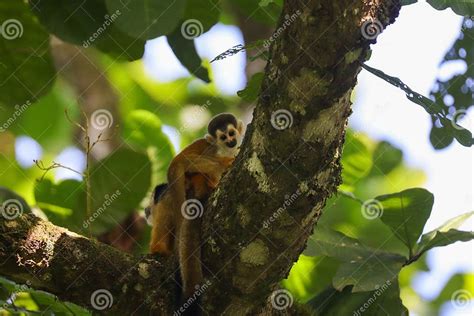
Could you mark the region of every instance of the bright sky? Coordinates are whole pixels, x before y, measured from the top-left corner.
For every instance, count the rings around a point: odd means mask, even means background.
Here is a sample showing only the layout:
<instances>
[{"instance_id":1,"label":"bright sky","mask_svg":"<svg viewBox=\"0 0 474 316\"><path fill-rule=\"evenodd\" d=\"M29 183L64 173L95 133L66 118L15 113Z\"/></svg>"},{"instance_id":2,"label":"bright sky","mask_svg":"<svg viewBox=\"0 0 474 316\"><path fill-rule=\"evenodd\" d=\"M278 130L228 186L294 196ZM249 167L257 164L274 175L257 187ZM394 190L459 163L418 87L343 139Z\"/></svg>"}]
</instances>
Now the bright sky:
<instances>
[{"instance_id":1,"label":"bright sky","mask_svg":"<svg viewBox=\"0 0 474 316\"><path fill-rule=\"evenodd\" d=\"M429 117L423 109L407 100L403 92L363 70L359 76L354 113L349 120L352 128L366 133L375 139L387 139L403 150L406 161L410 166L424 170L429 178L425 187L435 195L435 205L431 217L426 226L426 230L432 230L447 220L460 214L473 210L473 157L471 149L463 147L456 143L441 151L433 150L428 139L431 124ZM373 47L373 54L368 64L400 78L417 92L427 95L439 71L438 66L444 55L458 36L462 18L448 10L436 11L424 2L403 8L397 21L378 37L378 42ZM460 271L473 271L474 253L472 243L458 243L453 245L432 250L427 257L431 272L423 273L415 280L414 287L423 297L430 299L436 296L453 273ZM189 74L180 64L163 38L158 38L147 43L144 61L148 72L154 78L161 81L169 81ZM222 93L232 95L245 86L245 54L240 53L234 56L212 64L215 82ZM196 40L199 55L209 60L232 46L243 43L242 36L238 28L231 26L217 25ZM82 155L75 148L67 148L59 157L59 161L81 171L84 164ZM30 139L23 137L17 139L17 153L24 152L22 146L33 148L37 159L41 157L41 147L32 144ZM460 315L462 311L453 309L448 305L442 308L442 315ZM442 75L449 77L455 71L464 68L458 64L441 71ZM466 119L460 123L472 131L474 127L471 110ZM56 178L77 177L63 170ZM467 230L474 230L472 219L461 228ZM21 155L17 154L19 161L23 162ZM27 161L32 161L30 153Z\"/></svg>"}]
</instances>

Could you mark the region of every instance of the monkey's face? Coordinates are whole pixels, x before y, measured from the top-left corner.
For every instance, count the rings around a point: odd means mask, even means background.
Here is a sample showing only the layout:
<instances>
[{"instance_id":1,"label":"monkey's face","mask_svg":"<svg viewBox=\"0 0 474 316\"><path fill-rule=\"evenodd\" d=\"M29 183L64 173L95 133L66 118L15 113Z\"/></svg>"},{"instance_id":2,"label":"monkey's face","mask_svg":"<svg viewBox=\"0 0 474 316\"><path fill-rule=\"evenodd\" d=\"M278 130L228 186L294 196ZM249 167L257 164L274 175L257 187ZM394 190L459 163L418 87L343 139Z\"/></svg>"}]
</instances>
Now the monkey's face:
<instances>
[{"instance_id":1,"label":"monkey's face","mask_svg":"<svg viewBox=\"0 0 474 316\"><path fill-rule=\"evenodd\" d=\"M231 148L235 148L240 146L241 142L241 136L237 128L232 124L228 124L225 130L217 130L216 133L217 142L219 146Z\"/></svg>"}]
</instances>

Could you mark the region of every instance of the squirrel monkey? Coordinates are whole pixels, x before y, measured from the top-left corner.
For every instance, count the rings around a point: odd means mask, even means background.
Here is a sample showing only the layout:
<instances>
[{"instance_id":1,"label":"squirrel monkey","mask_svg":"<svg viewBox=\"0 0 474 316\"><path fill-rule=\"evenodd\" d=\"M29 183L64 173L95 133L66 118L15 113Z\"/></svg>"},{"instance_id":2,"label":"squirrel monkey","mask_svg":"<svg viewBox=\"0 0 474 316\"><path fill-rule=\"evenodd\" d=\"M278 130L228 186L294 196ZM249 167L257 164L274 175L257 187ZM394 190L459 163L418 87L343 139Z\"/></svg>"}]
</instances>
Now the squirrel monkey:
<instances>
[{"instance_id":1,"label":"squirrel monkey","mask_svg":"<svg viewBox=\"0 0 474 316\"><path fill-rule=\"evenodd\" d=\"M232 164L238 152L243 136L243 123L230 113L222 113L212 118L208 125L208 134L203 138L197 140L182 150L170 163L167 176L168 184L158 185L154 190L150 205L146 210L153 227L150 245L150 252L168 256L177 253L180 266L184 298L190 297L202 281L202 271L200 257L200 224L199 219L192 219L184 217L187 198L191 198L205 201L218 183L222 175Z\"/></svg>"}]
</instances>

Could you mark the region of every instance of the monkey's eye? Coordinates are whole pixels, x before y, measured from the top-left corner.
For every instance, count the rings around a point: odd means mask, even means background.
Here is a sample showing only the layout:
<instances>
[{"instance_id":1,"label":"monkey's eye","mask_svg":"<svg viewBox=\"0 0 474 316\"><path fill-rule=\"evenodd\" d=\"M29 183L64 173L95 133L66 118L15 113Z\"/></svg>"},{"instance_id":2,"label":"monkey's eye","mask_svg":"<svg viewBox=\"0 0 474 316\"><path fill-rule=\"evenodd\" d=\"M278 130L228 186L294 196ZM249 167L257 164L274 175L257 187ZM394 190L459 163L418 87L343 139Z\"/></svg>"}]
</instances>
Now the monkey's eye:
<instances>
[{"instance_id":1,"label":"monkey's eye","mask_svg":"<svg viewBox=\"0 0 474 316\"><path fill-rule=\"evenodd\" d=\"M230 135L231 137L235 135L235 132L234 131L230 131L229 133L229 137Z\"/></svg>"},{"instance_id":2,"label":"monkey's eye","mask_svg":"<svg viewBox=\"0 0 474 316\"><path fill-rule=\"evenodd\" d=\"M227 140L226 139L226 137L227 136L224 135L220 136L220 139L223 141Z\"/></svg>"}]
</instances>

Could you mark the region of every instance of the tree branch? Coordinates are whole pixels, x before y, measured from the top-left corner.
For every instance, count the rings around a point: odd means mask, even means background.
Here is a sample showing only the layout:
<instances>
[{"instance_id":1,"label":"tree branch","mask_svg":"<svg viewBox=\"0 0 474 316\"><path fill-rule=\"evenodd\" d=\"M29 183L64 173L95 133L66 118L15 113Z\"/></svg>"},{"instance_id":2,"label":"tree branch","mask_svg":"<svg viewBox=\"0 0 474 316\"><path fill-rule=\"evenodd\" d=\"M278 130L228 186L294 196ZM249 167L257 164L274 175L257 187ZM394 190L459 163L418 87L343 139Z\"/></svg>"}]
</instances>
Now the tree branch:
<instances>
[{"instance_id":1,"label":"tree branch","mask_svg":"<svg viewBox=\"0 0 474 316\"><path fill-rule=\"evenodd\" d=\"M173 309L173 290L177 286L173 278L176 265L172 260L157 260L145 257L135 257L120 251L114 248L79 235L40 219L31 214L26 214L10 221L0 217L0 268L1 274L19 283L29 282L34 289L42 289L57 295L60 299L70 301L86 307L96 312L118 312L128 314L147 314L151 311L155 314L171 314ZM107 290L111 295L111 306L105 310L97 309L97 303L92 305L93 293L98 289Z\"/></svg>"}]
</instances>

